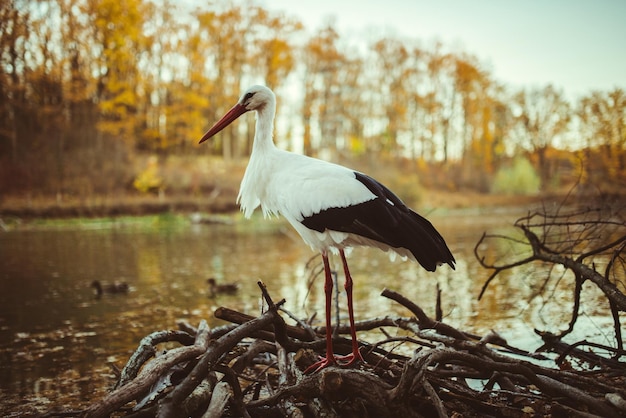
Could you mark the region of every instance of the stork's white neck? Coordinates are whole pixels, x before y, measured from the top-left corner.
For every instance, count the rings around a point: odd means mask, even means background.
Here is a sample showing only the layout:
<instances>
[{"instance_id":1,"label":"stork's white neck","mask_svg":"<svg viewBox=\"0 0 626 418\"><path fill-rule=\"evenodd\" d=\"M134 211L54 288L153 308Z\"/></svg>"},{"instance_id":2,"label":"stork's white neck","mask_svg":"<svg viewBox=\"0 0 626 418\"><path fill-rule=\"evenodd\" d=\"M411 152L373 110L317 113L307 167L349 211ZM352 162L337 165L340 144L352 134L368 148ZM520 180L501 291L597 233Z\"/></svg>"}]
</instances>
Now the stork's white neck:
<instances>
[{"instance_id":1,"label":"stork's white neck","mask_svg":"<svg viewBox=\"0 0 626 418\"><path fill-rule=\"evenodd\" d=\"M265 105L256 109L256 118L254 142L248 165L241 183L239 194L237 200L240 204L245 216L249 218L254 210L259 206L266 195L266 190L268 183L268 177L272 172L271 168L275 159L271 157L278 151L273 142L273 131L275 111L275 100L268 100Z\"/></svg>"},{"instance_id":2,"label":"stork's white neck","mask_svg":"<svg viewBox=\"0 0 626 418\"><path fill-rule=\"evenodd\" d=\"M256 120L254 141L251 158L255 153L262 153L274 148L273 135L274 121L276 106L274 101L270 101L264 105L266 106L261 107L256 110Z\"/></svg>"}]
</instances>

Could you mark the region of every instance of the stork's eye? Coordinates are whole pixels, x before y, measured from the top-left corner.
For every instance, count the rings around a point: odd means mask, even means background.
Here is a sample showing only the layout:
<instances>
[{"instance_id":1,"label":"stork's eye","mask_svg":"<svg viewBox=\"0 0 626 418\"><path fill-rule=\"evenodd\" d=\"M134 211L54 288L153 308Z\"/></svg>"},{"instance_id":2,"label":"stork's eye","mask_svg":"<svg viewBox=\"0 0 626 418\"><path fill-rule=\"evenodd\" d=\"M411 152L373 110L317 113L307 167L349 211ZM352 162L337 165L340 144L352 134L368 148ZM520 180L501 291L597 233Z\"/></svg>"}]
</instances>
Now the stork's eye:
<instances>
[{"instance_id":1,"label":"stork's eye","mask_svg":"<svg viewBox=\"0 0 626 418\"><path fill-rule=\"evenodd\" d=\"M254 93L252 92L247 93L244 97L244 102L246 102L254 96Z\"/></svg>"}]
</instances>

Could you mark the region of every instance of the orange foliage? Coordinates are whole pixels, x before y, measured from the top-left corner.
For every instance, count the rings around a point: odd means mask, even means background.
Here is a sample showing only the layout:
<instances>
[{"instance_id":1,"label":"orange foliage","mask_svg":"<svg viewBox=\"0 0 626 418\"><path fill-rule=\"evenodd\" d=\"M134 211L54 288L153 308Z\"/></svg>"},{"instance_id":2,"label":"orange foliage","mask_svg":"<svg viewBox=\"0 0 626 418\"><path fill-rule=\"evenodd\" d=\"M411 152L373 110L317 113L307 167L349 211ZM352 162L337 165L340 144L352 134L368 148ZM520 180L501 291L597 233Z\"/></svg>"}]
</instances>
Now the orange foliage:
<instances>
[{"instance_id":1,"label":"orange foliage","mask_svg":"<svg viewBox=\"0 0 626 418\"><path fill-rule=\"evenodd\" d=\"M417 41L384 36L367 45L341 36L332 22L307 36L300 21L245 0L207 2L196 10L188 10L175 0L50 0L38 1L12 0L0 2L0 192L57 194L111 193L128 188L138 173L132 169L136 153L181 155L220 154L227 159L245 157L251 147L253 123L251 118L222 133L211 146L196 147L200 134L233 104L242 89L253 83L266 83L279 94L279 132L289 131L307 154L329 153L330 158L357 157L367 160L412 161L405 169L418 172L424 185L454 190L460 189L489 190L495 172L513 156L524 152L542 177L545 188L570 183L580 175L583 182L623 184L626 174L626 96L622 89L591 93L573 105L553 86L510 92L496 81L476 58L466 53L451 52L440 42L427 47Z\"/></svg>"}]
</instances>

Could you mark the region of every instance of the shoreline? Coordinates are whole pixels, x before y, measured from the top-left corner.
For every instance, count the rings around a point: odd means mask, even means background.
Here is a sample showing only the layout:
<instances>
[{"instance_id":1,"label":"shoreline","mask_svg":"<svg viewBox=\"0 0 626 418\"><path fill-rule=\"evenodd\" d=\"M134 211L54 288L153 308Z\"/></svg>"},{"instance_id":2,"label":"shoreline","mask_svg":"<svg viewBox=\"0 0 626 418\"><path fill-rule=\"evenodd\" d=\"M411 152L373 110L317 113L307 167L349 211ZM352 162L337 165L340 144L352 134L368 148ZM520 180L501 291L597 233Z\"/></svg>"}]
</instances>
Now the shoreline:
<instances>
[{"instance_id":1,"label":"shoreline","mask_svg":"<svg viewBox=\"0 0 626 418\"><path fill-rule=\"evenodd\" d=\"M13 196L3 197L0 201L0 220L15 218L23 220L85 218L154 215L171 213L188 214L195 213L218 214L230 214L239 212L239 207L236 203L237 191L228 189L214 191L207 195L144 195L130 194L111 196L73 197L23 197ZM589 205L595 201L617 204L626 201L626 195L604 195L598 194L590 195L559 193L544 193L532 195L505 195L483 194L472 192L444 192L436 190L427 190L418 204L407 204L420 213L438 215L491 213L495 211L501 213L517 211L521 208L529 210L548 204L582 204Z\"/></svg>"}]
</instances>

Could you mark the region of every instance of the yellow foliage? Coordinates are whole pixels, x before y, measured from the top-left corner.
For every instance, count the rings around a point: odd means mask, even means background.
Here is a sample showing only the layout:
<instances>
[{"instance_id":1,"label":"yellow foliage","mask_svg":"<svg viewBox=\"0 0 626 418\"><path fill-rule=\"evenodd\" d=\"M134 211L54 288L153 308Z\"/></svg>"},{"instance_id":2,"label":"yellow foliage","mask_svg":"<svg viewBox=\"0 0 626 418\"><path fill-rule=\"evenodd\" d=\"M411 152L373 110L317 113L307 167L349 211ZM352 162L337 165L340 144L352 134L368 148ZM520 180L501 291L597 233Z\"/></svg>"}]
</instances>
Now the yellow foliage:
<instances>
[{"instance_id":1,"label":"yellow foliage","mask_svg":"<svg viewBox=\"0 0 626 418\"><path fill-rule=\"evenodd\" d=\"M352 155L357 156L363 155L366 151L367 149L365 141L361 138L355 136L351 136L349 139L349 143L350 149Z\"/></svg>"},{"instance_id":2,"label":"yellow foliage","mask_svg":"<svg viewBox=\"0 0 626 418\"><path fill-rule=\"evenodd\" d=\"M36 187L60 190L65 179L80 178L71 169L100 174L84 181L103 182L102 190L128 182L130 161L136 151L194 155L222 151L225 156L242 156L251 149L253 123L251 116L220 135L212 145L197 146L198 139L233 103L248 83L265 83L278 94L277 134L290 139L286 132L302 132L301 143L306 154L315 155L318 149L344 147L357 157L376 151L378 157L418 157L417 168L426 172L428 165L441 160L447 167L458 163L470 179L451 184L448 176L427 181L450 189L469 183L480 186L500 168L506 154L526 147L545 184L553 178L573 178L582 166L582 182L603 182L620 185L626 177L626 94L622 89L593 93L579 100L575 112L561 93L550 86L513 95L497 82L474 56L450 51L442 44L422 48L396 37L370 38L369 51L345 41L331 23L311 35L297 36L302 23L257 5L257 0L203 2L196 11L182 6L178 0L58 0L43 2L0 2L5 31L0 31L0 42L8 52L0 69L0 97L8 97L0 123L0 155L25 172L21 189ZM133 187L144 192L163 186L156 161L137 174ZM114 166L117 178L93 169L101 164ZM298 77L289 77L296 66ZM5 187L18 188L13 180ZM42 172L31 173L35 164ZM517 167L525 175L531 170ZM559 143L566 151L555 149ZM576 116L576 124L567 123ZM585 152L571 152L582 147Z\"/></svg>"},{"instance_id":3,"label":"yellow foliage","mask_svg":"<svg viewBox=\"0 0 626 418\"><path fill-rule=\"evenodd\" d=\"M142 172L138 174L133 183L133 187L137 190L144 193L163 189L163 180L159 173L158 160L156 157L150 157L146 168Z\"/></svg>"}]
</instances>

